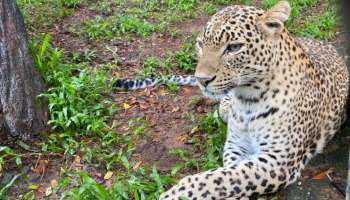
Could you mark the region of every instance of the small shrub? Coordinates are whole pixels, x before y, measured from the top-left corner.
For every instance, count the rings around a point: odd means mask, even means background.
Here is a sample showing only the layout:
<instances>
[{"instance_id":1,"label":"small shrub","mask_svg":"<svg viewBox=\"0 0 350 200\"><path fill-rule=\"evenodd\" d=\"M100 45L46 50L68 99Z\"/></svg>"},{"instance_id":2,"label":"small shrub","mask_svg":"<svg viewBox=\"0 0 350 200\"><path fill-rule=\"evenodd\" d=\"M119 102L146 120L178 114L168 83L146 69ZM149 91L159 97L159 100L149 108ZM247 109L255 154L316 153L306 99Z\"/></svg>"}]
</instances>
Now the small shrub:
<instances>
[{"instance_id":1,"label":"small shrub","mask_svg":"<svg viewBox=\"0 0 350 200\"><path fill-rule=\"evenodd\" d=\"M217 11L218 10L216 6L210 3L206 2L202 5L202 10L208 14L209 14L211 15L216 13Z\"/></svg>"}]
</instances>

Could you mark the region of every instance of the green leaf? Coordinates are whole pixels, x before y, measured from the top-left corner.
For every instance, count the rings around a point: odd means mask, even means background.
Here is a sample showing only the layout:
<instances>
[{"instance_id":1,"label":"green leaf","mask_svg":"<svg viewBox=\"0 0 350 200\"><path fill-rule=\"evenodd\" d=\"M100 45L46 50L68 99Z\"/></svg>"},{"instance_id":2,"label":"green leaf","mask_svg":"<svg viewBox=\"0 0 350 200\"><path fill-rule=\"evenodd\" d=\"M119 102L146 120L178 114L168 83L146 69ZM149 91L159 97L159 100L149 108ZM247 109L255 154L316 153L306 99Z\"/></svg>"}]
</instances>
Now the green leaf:
<instances>
[{"instance_id":1,"label":"green leaf","mask_svg":"<svg viewBox=\"0 0 350 200\"><path fill-rule=\"evenodd\" d=\"M20 166L18 165L22 165L22 162L21 157L17 156L16 157L15 159L16 165Z\"/></svg>"},{"instance_id":2,"label":"green leaf","mask_svg":"<svg viewBox=\"0 0 350 200\"><path fill-rule=\"evenodd\" d=\"M21 177L21 174L18 174L16 175L11 179L9 183L7 183L4 187L0 189L0 196L4 196L7 191L11 186L12 188L12 186L15 182L20 175Z\"/></svg>"},{"instance_id":3,"label":"green leaf","mask_svg":"<svg viewBox=\"0 0 350 200\"><path fill-rule=\"evenodd\" d=\"M20 141L19 140L18 145L25 150L30 151L30 146L23 142L24 141Z\"/></svg>"}]
</instances>

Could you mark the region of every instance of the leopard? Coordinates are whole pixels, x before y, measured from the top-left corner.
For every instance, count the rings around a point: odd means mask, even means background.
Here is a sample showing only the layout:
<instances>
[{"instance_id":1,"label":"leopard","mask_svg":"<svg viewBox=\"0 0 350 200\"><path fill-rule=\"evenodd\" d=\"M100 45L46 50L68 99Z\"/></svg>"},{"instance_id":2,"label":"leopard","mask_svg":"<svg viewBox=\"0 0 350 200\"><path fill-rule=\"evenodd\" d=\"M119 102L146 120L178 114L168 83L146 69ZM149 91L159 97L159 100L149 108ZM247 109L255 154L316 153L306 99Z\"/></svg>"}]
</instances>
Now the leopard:
<instances>
[{"instance_id":1,"label":"leopard","mask_svg":"<svg viewBox=\"0 0 350 200\"><path fill-rule=\"evenodd\" d=\"M196 47L198 55L198 61L194 75L197 85L206 97L220 101L219 108L219 114L227 126L227 134L223 152L223 166L217 168L184 177L176 184L160 195L159 200L178 200L182 199L197 200L222 200L247 199L251 197L275 192L285 188L296 181L307 164L316 154L321 152L325 146L340 128L346 117L346 107L348 96L349 77L344 58L338 54L335 48L327 42L293 36L287 29L286 24L291 14L291 7L289 1L279 1L267 11L253 6L235 5L224 8L211 17L196 39Z\"/></svg>"}]
</instances>

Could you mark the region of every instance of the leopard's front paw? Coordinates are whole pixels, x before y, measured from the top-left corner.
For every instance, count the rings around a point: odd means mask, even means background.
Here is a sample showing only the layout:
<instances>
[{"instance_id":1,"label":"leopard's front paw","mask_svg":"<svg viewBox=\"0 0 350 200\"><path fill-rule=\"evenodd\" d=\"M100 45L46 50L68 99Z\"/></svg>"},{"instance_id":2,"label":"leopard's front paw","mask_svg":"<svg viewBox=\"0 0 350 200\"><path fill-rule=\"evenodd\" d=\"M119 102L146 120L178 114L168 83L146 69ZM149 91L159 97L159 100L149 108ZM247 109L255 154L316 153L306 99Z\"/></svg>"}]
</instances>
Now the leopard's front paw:
<instances>
[{"instance_id":1,"label":"leopard's front paw","mask_svg":"<svg viewBox=\"0 0 350 200\"><path fill-rule=\"evenodd\" d=\"M167 191L161 194L159 200L181 200L181 197L185 197L181 190L179 192L179 187L177 186L175 186L173 187ZM187 198L182 199L184 200Z\"/></svg>"},{"instance_id":2,"label":"leopard's front paw","mask_svg":"<svg viewBox=\"0 0 350 200\"><path fill-rule=\"evenodd\" d=\"M176 185L171 188L167 191L161 194L159 200L190 200L194 198L195 194L194 190L194 186L191 187L191 179L189 175L188 177L184 178Z\"/></svg>"}]
</instances>

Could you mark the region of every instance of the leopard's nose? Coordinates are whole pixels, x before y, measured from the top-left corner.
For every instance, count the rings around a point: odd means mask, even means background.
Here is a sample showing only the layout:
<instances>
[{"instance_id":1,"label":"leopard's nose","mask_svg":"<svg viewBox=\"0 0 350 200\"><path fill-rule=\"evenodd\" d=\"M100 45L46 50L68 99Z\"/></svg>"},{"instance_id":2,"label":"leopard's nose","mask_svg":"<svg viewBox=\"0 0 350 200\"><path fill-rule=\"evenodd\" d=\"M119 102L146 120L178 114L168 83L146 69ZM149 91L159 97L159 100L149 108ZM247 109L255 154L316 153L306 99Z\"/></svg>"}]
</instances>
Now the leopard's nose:
<instances>
[{"instance_id":1,"label":"leopard's nose","mask_svg":"<svg viewBox=\"0 0 350 200\"><path fill-rule=\"evenodd\" d=\"M213 77L196 77L197 81L203 86L205 87L211 82L214 80L215 80L216 76L211 76Z\"/></svg>"}]
</instances>

